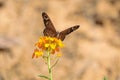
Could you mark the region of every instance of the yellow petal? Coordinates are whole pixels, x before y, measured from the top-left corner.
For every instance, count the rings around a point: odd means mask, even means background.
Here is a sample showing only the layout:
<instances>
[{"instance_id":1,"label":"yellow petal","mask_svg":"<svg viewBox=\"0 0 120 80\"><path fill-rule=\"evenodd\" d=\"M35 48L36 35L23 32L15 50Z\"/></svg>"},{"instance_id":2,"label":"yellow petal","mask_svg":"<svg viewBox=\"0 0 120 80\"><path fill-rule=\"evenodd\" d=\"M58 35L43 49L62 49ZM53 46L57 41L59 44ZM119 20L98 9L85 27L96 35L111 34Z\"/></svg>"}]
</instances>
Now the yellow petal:
<instances>
[{"instance_id":1,"label":"yellow petal","mask_svg":"<svg viewBox=\"0 0 120 80\"><path fill-rule=\"evenodd\" d=\"M53 49L57 48L56 47L56 44L50 44L50 48Z\"/></svg>"},{"instance_id":2,"label":"yellow petal","mask_svg":"<svg viewBox=\"0 0 120 80\"><path fill-rule=\"evenodd\" d=\"M40 56L44 55L43 54L43 52L41 51L37 51L36 50L35 55Z\"/></svg>"},{"instance_id":3,"label":"yellow petal","mask_svg":"<svg viewBox=\"0 0 120 80\"><path fill-rule=\"evenodd\" d=\"M61 40L59 40L58 43L59 47L63 47L64 46Z\"/></svg>"},{"instance_id":4,"label":"yellow petal","mask_svg":"<svg viewBox=\"0 0 120 80\"><path fill-rule=\"evenodd\" d=\"M57 53L57 57L61 57L62 55L62 53Z\"/></svg>"},{"instance_id":5,"label":"yellow petal","mask_svg":"<svg viewBox=\"0 0 120 80\"><path fill-rule=\"evenodd\" d=\"M48 48L50 44L47 44L46 42L45 47Z\"/></svg>"}]
</instances>

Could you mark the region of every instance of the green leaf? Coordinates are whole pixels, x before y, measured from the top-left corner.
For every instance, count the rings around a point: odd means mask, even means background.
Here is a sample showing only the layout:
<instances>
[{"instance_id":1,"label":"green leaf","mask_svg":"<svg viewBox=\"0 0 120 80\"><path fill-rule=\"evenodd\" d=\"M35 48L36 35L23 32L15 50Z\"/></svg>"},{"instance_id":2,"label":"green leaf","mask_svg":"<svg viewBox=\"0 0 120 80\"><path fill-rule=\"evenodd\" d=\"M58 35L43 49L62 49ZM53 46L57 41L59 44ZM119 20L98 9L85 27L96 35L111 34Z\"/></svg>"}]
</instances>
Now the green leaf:
<instances>
[{"instance_id":1,"label":"green leaf","mask_svg":"<svg viewBox=\"0 0 120 80\"><path fill-rule=\"evenodd\" d=\"M44 75L38 75L39 77L44 78L49 80L49 77L48 77Z\"/></svg>"},{"instance_id":2,"label":"green leaf","mask_svg":"<svg viewBox=\"0 0 120 80\"><path fill-rule=\"evenodd\" d=\"M102 80L108 80L107 77L103 77L105 78Z\"/></svg>"}]
</instances>

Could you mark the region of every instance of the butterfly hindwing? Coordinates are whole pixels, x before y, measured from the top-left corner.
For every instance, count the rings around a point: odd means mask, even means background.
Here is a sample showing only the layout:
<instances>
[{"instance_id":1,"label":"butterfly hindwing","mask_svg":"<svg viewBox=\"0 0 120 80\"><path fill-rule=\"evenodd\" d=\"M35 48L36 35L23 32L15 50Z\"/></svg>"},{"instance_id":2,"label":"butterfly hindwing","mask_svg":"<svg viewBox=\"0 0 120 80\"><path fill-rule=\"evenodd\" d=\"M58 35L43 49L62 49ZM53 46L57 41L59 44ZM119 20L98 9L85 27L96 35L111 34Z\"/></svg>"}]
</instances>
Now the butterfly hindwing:
<instances>
[{"instance_id":1,"label":"butterfly hindwing","mask_svg":"<svg viewBox=\"0 0 120 80\"><path fill-rule=\"evenodd\" d=\"M42 14L43 20L45 27L44 32L43 30L44 36L48 36L55 37L57 36L57 33L55 28L53 24L48 15L44 12Z\"/></svg>"},{"instance_id":2,"label":"butterfly hindwing","mask_svg":"<svg viewBox=\"0 0 120 80\"><path fill-rule=\"evenodd\" d=\"M75 25L77 26L74 26L64 30L65 31L61 31L58 36L58 38L62 40L63 41L65 39L66 35L67 35L79 28L79 25Z\"/></svg>"}]
</instances>

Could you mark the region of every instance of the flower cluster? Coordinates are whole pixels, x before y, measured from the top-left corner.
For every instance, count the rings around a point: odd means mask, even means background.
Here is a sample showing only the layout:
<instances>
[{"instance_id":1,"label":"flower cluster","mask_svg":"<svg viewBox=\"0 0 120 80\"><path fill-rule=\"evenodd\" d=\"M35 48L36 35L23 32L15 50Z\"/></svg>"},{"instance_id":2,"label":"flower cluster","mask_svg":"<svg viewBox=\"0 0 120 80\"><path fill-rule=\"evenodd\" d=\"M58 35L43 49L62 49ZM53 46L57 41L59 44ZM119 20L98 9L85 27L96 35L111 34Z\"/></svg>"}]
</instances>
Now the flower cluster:
<instances>
[{"instance_id":1,"label":"flower cluster","mask_svg":"<svg viewBox=\"0 0 120 80\"><path fill-rule=\"evenodd\" d=\"M52 54L53 54L57 51L58 52L60 47L61 48L64 46L61 40L54 37L42 36L44 37L40 37L39 41L35 44L36 48L34 51L32 58L36 57L37 58L44 55L43 51L44 53L44 51L48 51Z\"/></svg>"}]
</instances>

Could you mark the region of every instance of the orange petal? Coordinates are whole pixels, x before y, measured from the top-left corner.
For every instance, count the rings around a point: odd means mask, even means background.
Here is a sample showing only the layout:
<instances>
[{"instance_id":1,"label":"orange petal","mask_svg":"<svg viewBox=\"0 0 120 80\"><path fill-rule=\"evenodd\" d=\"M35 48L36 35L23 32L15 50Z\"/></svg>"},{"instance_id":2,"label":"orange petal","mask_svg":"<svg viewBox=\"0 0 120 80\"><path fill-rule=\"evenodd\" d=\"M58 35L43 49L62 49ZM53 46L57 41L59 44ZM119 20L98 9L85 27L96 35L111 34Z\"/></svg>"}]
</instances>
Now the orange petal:
<instances>
[{"instance_id":1,"label":"orange petal","mask_svg":"<svg viewBox=\"0 0 120 80\"><path fill-rule=\"evenodd\" d=\"M42 48L42 46L39 42L38 47L41 48Z\"/></svg>"},{"instance_id":2,"label":"orange petal","mask_svg":"<svg viewBox=\"0 0 120 80\"><path fill-rule=\"evenodd\" d=\"M59 48L54 49L58 52L59 52Z\"/></svg>"},{"instance_id":3,"label":"orange petal","mask_svg":"<svg viewBox=\"0 0 120 80\"><path fill-rule=\"evenodd\" d=\"M54 49L51 53L51 54L55 54L55 50Z\"/></svg>"},{"instance_id":4,"label":"orange petal","mask_svg":"<svg viewBox=\"0 0 120 80\"><path fill-rule=\"evenodd\" d=\"M32 58L36 57L35 56L35 54L33 52Z\"/></svg>"}]
</instances>

